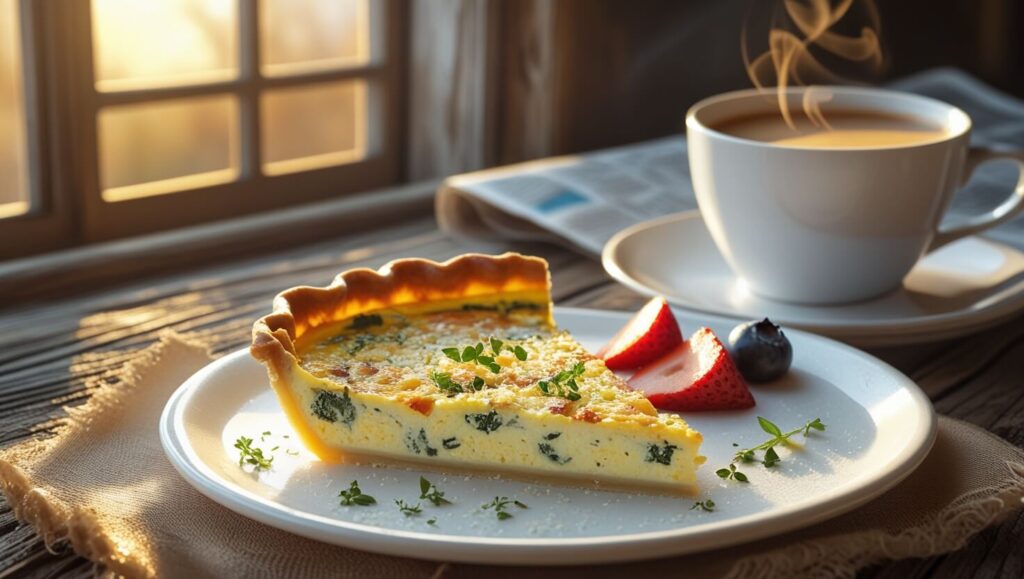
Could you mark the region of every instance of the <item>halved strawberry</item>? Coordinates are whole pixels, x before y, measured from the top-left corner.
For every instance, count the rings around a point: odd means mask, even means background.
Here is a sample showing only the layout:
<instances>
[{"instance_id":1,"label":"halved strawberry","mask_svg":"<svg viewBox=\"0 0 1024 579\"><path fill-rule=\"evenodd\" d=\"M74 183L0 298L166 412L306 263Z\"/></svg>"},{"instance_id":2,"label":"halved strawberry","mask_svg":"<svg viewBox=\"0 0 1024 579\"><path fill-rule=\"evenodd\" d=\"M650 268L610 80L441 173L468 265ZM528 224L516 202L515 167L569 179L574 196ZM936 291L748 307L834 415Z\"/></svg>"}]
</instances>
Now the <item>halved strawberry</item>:
<instances>
[{"instance_id":1,"label":"halved strawberry","mask_svg":"<svg viewBox=\"0 0 1024 579\"><path fill-rule=\"evenodd\" d=\"M722 344L709 328L699 328L689 340L651 365L642 369L627 381L632 388L644 392L655 407L667 410L689 411L746 409L755 406L755 401L747 385Z\"/></svg>"},{"instance_id":2,"label":"halved strawberry","mask_svg":"<svg viewBox=\"0 0 1024 579\"><path fill-rule=\"evenodd\" d=\"M683 340L678 324L664 297L657 297L652 299L634 315L612 340L597 354L604 359L607 367L613 370L631 369L640 367L653 362L667 352L680 345Z\"/></svg>"}]
</instances>

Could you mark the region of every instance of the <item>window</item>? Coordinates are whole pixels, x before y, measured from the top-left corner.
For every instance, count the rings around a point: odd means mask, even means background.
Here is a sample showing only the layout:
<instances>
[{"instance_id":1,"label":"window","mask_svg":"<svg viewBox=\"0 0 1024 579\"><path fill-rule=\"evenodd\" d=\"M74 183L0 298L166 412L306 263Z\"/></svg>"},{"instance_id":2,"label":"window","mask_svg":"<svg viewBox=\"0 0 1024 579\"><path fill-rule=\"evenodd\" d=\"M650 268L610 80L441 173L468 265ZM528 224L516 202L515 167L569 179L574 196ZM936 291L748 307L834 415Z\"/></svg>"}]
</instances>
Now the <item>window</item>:
<instances>
[{"instance_id":1,"label":"window","mask_svg":"<svg viewBox=\"0 0 1024 579\"><path fill-rule=\"evenodd\" d=\"M399 37L402 3L396 0L95 0L66 3L0 0L0 155L0 258L76 243L110 239L275 208L398 182Z\"/></svg>"}]
</instances>

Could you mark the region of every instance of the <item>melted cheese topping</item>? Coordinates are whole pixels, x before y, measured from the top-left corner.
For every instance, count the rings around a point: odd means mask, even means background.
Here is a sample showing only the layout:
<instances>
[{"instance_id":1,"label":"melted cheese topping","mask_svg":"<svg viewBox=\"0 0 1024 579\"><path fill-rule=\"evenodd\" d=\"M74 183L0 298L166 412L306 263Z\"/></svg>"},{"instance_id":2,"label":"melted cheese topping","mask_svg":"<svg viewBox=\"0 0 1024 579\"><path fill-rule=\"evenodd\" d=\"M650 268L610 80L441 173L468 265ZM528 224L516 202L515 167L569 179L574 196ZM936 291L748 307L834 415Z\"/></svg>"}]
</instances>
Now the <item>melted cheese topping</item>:
<instances>
[{"instance_id":1,"label":"melted cheese topping","mask_svg":"<svg viewBox=\"0 0 1024 579\"><path fill-rule=\"evenodd\" d=\"M336 329L333 336L320 340L301 353L301 366L314 375L357 392L372 392L426 407L443 399L475 399L497 408L514 406L526 410L561 414L590 422L606 419L630 421L646 424L659 421L658 412L641 393L624 389L624 382L605 367L603 361L588 353L568 333L549 327L542 316L529 312L497 315L493 312L469 311L452 311L409 317L394 313L378 313L381 323L360 327L352 321ZM573 369L577 363L584 363L584 371L576 381L580 399L575 401L546 394L538 386L541 381L549 381L560 372ZM496 373L477 362L458 362L443 354L442 349L455 348L461 353L467 346L474 346L484 344L483 355L492 357L501 369ZM432 377L436 373L443 373L467 392L453 394L440 388ZM501 352L495 355L490 342L491 337L503 341ZM519 360L513 353L517 345L527 353L527 360ZM479 391L471 390L472 380L478 377L485 383ZM374 323L379 318L363 317ZM665 418L671 424L674 417Z\"/></svg>"}]
</instances>

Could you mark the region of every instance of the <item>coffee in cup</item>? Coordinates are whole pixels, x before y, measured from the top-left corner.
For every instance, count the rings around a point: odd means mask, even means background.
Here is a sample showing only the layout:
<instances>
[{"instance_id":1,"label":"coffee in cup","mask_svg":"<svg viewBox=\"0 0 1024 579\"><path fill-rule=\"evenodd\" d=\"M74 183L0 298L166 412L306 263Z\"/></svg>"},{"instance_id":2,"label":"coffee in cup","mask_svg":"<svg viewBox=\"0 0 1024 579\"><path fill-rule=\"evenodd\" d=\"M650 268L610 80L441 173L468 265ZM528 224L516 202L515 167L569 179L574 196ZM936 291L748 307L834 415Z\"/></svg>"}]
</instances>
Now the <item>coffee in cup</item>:
<instances>
[{"instance_id":1,"label":"coffee in cup","mask_svg":"<svg viewBox=\"0 0 1024 579\"><path fill-rule=\"evenodd\" d=\"M686 120L691 178L702 217L723 257L753 292L769 299L811 304L834 304L868 299L894 290L922 255L960 237L976 233L1010 219L1024 209L1024 163L1017 156L969 147L970 117L956 107L926 97L878 89L829 86L830 99L813 119L793 114L794 128L787 125L780 111L780 93L744 90L711 97L691 107ZM955 228L939 229L939 223L955 192L978 163L1000 157L1017 163L1022 177L1004 204ZM808 88L788 88L782 94L791 110L801 110Z\"/></svg>"}]
</instances>

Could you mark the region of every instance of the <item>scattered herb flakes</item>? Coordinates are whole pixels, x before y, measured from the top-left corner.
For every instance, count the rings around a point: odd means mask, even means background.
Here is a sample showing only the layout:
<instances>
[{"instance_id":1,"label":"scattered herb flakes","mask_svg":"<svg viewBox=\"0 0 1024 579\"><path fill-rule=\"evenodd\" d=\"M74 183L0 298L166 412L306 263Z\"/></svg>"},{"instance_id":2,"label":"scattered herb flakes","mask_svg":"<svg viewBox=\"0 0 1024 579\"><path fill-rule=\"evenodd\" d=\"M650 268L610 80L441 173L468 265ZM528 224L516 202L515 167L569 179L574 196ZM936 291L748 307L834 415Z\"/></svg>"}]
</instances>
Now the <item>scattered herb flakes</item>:
<instances>
[{"instance_id":1,"label":"scattered herb flakes","mask_svg":"<svg viewBox=\"0 0 1024 579\"><path fill-rule=\"evenodd\" d=\"M469 414L465 415L465 421L476 429L488 434L497 430L504 424L501 416L496 410L492 410L485 414L479 413Z\"/></svg>"},{"instance_id":2,"label":"scattered herb flakes","mask_svg":"<svg viewBox=\"0 0 1024 579\"><path fill-rule=\"evenodd\" d=\"M649 462L667 465L671 464L674 452L678 447L669 443L664 440L664 445L650 444L647 447L647 453L645 458L645 462Z\"/></svg>"},{"instance_id":3,"label":"scattered herb flakes","mask_svg":"<svg viewBox=\"0 0 1024 579\"><path fill-rule=\"evenodd\" d=\"M241 436L234 442L234 448L239 449L239 466L246 464L252 465L256 471L270 469L273 461L273 457L265 456L261 448L251 446L254 439Z\"/></svg>"},{"instance_id":4,"label":"scattered herb flakes","mask_svg":"<svg viewBox=\"0 0 1024 579\"><path fill-rule=\"evenodd\" d=\"M716 471L716 475L727 480L731 479L745 483L749 482L748 477L742 472L737 470L735 464L729 464L728 468L723 468Z\"/></svg>"},{"instance_id":5,"label":"scattered herb flakes","mask_svg":"<svg viewBox=\"0 0 1024 579\"><path fill-rule=\"evenodd\" d=\"M300 453L296 450L292 449L288 449L285 451L287 455L298 456Z\"/></svg>"},{"instance_id":6,"label":"scattered herb flakes","mask_svg":"<svg viewBox=\"0 0 1024 579\"><path fill-rule=\"evenodd\" d=\"M442 446L448 450L452 450L460 447L461 443L458 441L457 437L448 438L442 439Z\"/></svg>"},{"instance_id":7,"label":"scattered herb flakes","mask_svg":"<svg viewBox=\"0 0 1024 579\"><path fill-rule=\"evenodd\" d=\"M396 499L394 502L398 507L401 512L407 517L422 514L422 509L420 503L413 505L407 504L404 500L400 499Z\"/></svg>"},{"instance_id":8,"label":"scattered herb flakes","mask_svg":"<svg viewBox=\"0 0 1024 579\"><path fill-rule=\"evenodd\" d=\"M561 371L553 377L547 380L542 380L538 382L538 388L546 395L550 396L561 397L571 401L576 401L580 399L579 388L577 381L582 375L585 370L585 366L582 361L574 365L572 369Z\"/></svg>"},{"instance_id":9,"label":"scattered herb flakes","mask_svg":"<svg viewBox=\"0 0 1024 579\"><path fill-rule=\"evenodd\" d=\"M527 509L528 507L525 503L505 497L497 496L490 502L481 506L483 510L493 509L498 520L505 520L513 517L513 515L507 511L509 505L513 504L519 508L523 509Z\"/></svg>"},{"instance_id":10,"label":"scattered herb flakes","mask_svg":"<svg viewBox=\"0 0 1024 579\"><path fill-rule=\"evenodd\" d=\"M544 436L544 439L550 441L558 438L561 434L561 432L554 432L548 434Z\"/></svg>"},{"instance_id":11,"label":"scattered herb flakes","mask_svg":"<svg viewBox=\"0 0 1024 579\"><path fill-rule=\"evenodd\" d=\"M432 517L426 521L428 525L435 525L437 521L436 517Z\"/></svg>"},{"instance_id":12,"label":"scattered herb flakes","mask_svg":"<svg viewBox=\"0 0 1024 579\"><path fill-rule=\"evenodd\" d=\"M451 504L451 502L444 497L445 493L441 491L433 484L428 480L421 476L420 479L420 487L421 493L419 498L429 500L434 506L440 506L444 504Z\"/></svg>"},{"instance_id":13,"label":"scattered herb flakes","mask_svg":"<svg viewBox=\"0 0 1024 579\"><path fill-rule=\"evenodd\" d=\"M340 395L335 392L323 390L315 390L315 396L311 406L312 413L322 420L333 423L339 421L350 427L356 418L356 408L350 397L347 386Z\"/></svg>"},{"instance_id":14,"label":"scattered herb flakes","mask_svg":"<svg viewBox=\"0 0 1024 579\"><path fill-rule=\"evenodd\" d=\"M380 326L384 323L381 315L377 314L359 314L353 318L353 320L347 328L359 330L375 326Z\"/></svg>"},{"instance_id":15,"label":"scattered herb flakes","mask_svg":"<svg viewBox=\"0 0 1024 579\"><path fill-rule=\"evenodd\" d=\"M349 489L340 491L339 496L341 505L346 506L356 505L363 506L369 506L377 503L375 498L369 495L363 494L359 486L357 481L353 480L350 484Z\"/></svg>"},{"instance_id":16,"label":"scattered herb flakes","mask_svg":"<svg viewBox=\"0 0 1024 579\"><path fill-rule=\"evenodd\" d=\"M690 510L702 510L708 512L714 512L716 506L713 500L707 498L707 500L695 502L693 506L691 506Z\"/></svg>"}]
</instances>

